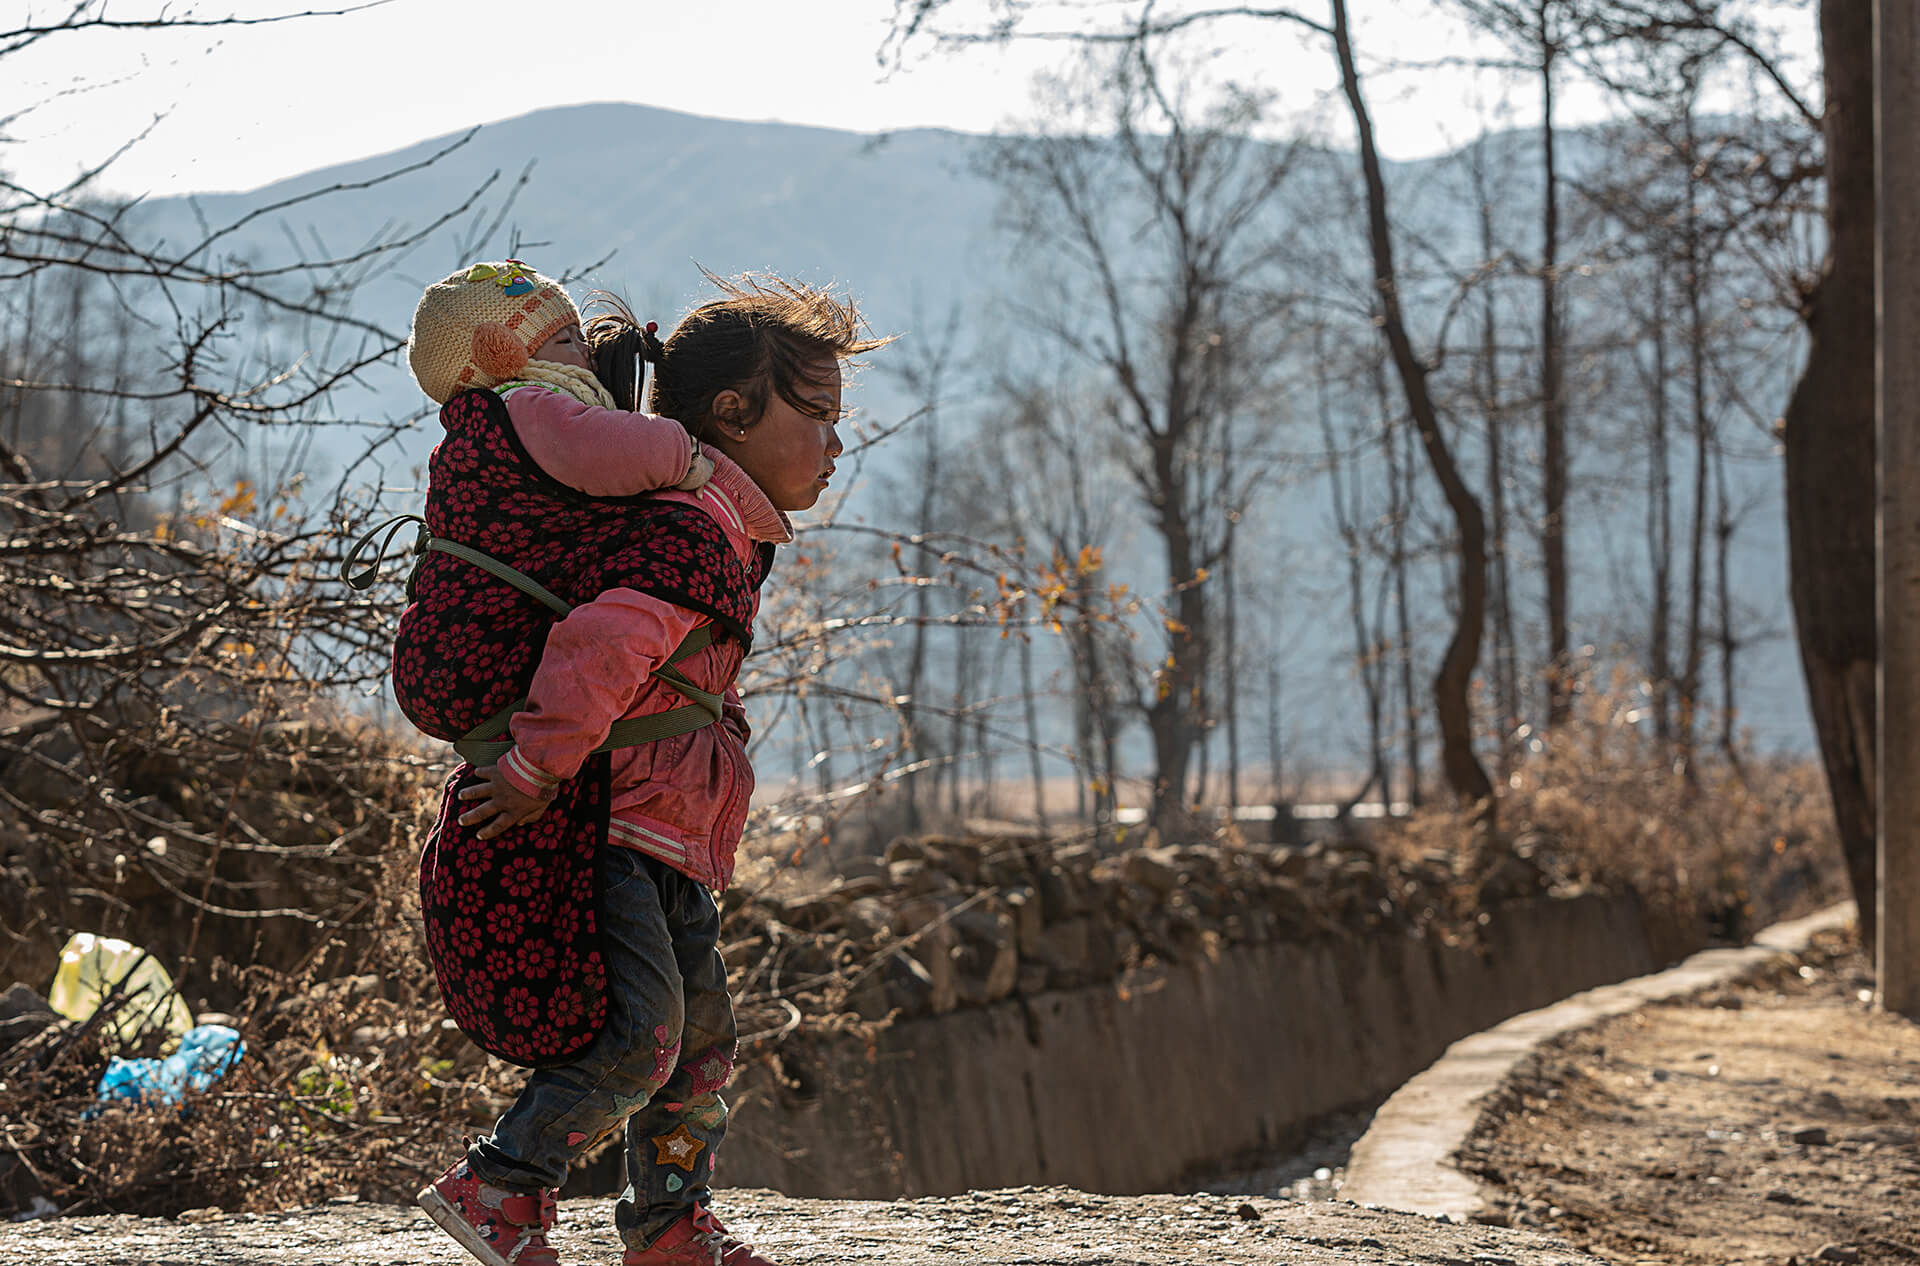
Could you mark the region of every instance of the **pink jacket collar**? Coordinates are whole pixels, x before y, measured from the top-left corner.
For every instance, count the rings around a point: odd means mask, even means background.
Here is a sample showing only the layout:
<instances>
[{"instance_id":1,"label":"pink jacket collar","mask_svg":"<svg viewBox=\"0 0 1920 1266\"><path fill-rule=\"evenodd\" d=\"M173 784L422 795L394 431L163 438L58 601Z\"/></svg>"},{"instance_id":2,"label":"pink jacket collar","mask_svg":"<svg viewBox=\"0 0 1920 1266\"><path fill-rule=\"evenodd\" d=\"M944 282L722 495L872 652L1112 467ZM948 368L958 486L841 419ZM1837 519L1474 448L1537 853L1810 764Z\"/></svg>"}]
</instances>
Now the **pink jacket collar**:
<instances>
[{"instance_id":1,"label":"pink jacket collar","mask_svg":"<svg viewBox=\"0 0 1920 1266\"><path fill-rule=\"evenodd\" d=\"M703 445L703 449L713 461L716 470L709 484L723 493L732 501L739 512L749 538L756 542L788 543L794 538L794 529L786 514L773 506L765 494L745 471L711 445Z\"/></svg>"}]
</instances>

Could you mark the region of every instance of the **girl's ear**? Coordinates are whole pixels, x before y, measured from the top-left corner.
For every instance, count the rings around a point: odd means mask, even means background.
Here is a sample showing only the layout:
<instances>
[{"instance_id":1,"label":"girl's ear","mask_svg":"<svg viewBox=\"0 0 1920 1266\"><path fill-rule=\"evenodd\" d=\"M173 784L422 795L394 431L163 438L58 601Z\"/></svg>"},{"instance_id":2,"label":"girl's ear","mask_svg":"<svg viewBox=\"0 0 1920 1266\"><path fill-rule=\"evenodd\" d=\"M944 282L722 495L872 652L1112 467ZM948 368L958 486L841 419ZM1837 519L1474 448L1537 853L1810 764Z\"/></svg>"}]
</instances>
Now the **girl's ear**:
<instances>
[{"instance_id":1,"label":"girl's ear","mask_svg":"<svg viewBox=\"0 0 1920 1266\"><path fill-rule=\"evenodd\" d=\"M726 389L716 394L710 408L711 414L718 424L717 431L721 438L733 442L743 441L746 437L746 415L749 407L741 393L733 389Z\"/></svg>"}]
</instances>

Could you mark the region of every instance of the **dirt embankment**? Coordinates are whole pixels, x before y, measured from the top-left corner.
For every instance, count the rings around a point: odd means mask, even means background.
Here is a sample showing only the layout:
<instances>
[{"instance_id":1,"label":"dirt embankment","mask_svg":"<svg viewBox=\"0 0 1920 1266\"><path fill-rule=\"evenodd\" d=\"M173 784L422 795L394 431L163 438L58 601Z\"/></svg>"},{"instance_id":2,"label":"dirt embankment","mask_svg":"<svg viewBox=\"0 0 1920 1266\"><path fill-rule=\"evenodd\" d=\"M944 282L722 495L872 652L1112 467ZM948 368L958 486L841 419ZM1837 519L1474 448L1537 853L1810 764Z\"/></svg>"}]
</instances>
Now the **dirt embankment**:
<instances>
[{"instance_id":1,"label":"dirt embankment","mask_svg":"<svg viewBox=\"0 0 1920 1266\"><path fill-rule=\"evenodd\" d=\"M1920 1025L1872 1008L1867 964L1847 938L1818 941L1812 952L1754 981L1680 1003L1649 1007L1546 1047L1489 1113L1460 1159L1463 1168L1496 1188L1495 1207L1513 1225L1551 1230L1598 1256L1620 1263L1726 1266L1730 1263L1888 1264L1920 1260Z\"/></svg>"}]
</instances>

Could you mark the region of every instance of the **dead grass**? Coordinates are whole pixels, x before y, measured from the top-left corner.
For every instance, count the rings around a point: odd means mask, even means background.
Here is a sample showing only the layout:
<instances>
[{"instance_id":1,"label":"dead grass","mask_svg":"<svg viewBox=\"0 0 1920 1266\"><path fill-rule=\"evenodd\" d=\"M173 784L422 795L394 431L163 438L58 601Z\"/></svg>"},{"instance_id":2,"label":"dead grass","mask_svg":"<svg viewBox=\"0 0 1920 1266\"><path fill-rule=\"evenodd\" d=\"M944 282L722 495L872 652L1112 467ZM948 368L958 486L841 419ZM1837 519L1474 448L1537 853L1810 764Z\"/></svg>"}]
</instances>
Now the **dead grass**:
<instances>
[{"instance_id":1,"label":"dead grass","mask_svg":"<svg viewBox=\"0 0 1920 1266\"><path fill-rule=\"evenodd\" d=\"M1571 724L1528 745L1516 760L1501 796L1494 835L1477 832L1467 812L1430 807L1379 829L1382 849L1398 859L1471 850L1474 870L1483 874L1509 856L1537 869L1550 886L1598 886L1628 890L1661 907L1704 912L1719 939L1738 942L1768 923L1804 913L1849 894L1822 770L1816 762L1705 750L1684 767L1669 749L1627 720L1633 702L1625 691L1583 693Z\"/></svg>"}]
</instances>

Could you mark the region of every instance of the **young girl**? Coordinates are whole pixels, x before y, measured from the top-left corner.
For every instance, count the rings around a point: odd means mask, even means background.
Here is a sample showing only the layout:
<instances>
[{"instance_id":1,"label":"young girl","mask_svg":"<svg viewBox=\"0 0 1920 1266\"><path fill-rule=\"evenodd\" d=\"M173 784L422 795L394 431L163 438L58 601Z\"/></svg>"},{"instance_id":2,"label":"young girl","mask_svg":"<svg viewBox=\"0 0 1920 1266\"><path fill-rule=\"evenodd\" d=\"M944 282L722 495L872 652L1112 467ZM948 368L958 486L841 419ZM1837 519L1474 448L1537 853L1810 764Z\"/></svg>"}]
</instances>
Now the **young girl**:
<instances>
[{"instance_id":1,"label":"young girl","mask_svg":"<svg viewBox=\"0 0 1920 1266\"><path fill-rule=\"evenodd\" d=\"M619 400L636 395L640 359L655 363L650 410L683 420L688 441L711 450L715 471L704 487L631 499L585 442L536 449L485 392L463 392L447 400L448 437L434 458L459 496L429 494L428 524L538 581L569 612L549 627L504 757L456 771L422 864L422 908L449 1012L467 1029L534 1044L599 1008L590 1043L555 1060L539 1059L516 1103L418 1198L438 1223L488 1266L557 1266L546 1235L570 1162L624 1126L628 1184L615 1212L628 1266L698 1263L768 1266L706 1210L736 1041L713 893L728 884L752 786L745 718L734 688L773 545L791 538L786 512L810 508L827 486L838 453L842 362L885 341L865 338L854 306L797 285L721 283L726 296L693 312L663 345L622 310L592 323L593 361ZM610 729L698 710L698 696L713 700L721 721L632 746L602 747ZM584 929L590 946L579 972L556 971L554 941ZM567 857L586 857L587 889L551 880ZM554 936L526 937L522 916L548 902ZM428 565L484 574L458 555L434 555ZM463 643L428 658L470 657L484 645Z\"/></svg>"}]
</instances>

